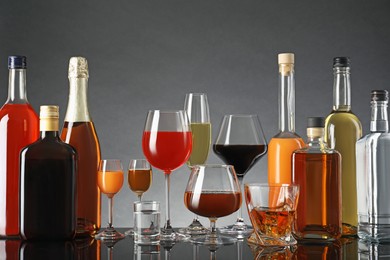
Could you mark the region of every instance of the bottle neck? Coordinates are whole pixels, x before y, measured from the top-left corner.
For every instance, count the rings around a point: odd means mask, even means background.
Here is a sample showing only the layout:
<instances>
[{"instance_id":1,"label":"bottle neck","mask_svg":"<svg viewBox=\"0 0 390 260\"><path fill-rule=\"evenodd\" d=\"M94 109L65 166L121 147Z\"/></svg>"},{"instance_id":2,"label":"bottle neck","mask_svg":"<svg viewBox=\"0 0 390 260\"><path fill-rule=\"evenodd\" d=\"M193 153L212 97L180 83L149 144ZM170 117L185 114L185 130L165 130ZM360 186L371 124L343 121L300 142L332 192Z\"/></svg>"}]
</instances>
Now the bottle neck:
<instances>
[{"instance_id":1,"label":"bottle neck","mask_svg":"<svg viewBox=\"0 0 390 260\"><path fill-rule=\"evenodd\" d=\"M348 67L335 67L334 70L334 77L333 100L333 110L336 111L342 111L346 112L351 110L351 95L350 72L350 68Z\"/></svg>"},{"instance_id":2,"label":"bottle neck","mask_svg":"<svg viewBox=\"0 0 390 260\"><path fill-rule=\"evenodd\" d=\"M59 125L59 119L57 118L40 118L40 135L41 139L48 138L54 138L58 137Z\"/></svg>"},{"instance_id":3,"label":"bottle neck","mask_svg":"<svg viewBox=\"0 0 390 260\"><path fill-rule=\"evenodd\" d=\"M314 128L307 128L307 137L308 137L307 141L307 145L310 147L322 149L324 149L326 145L325 146L324 137L324 128L316 127Z\"/></svg>"},{"instance_id":4,"label":"bottle neck","mask_svg":"<svg viewBox=\"0 0 390 260\"><path fill-rule=\"evenodd\" d=\"M380 132L387 133L388 131L388 116L387 112L388 102L386 101L372 101L371 104L371 118L370 131L373 132Z\"/></svg>"},{"instance_id":5,"label":"bottle neck","mask_svg":"<svg viewBox=\"0 0 390 260\"><path fill-rule=\"evenodd\" d=\"M90 115L89 115L87 99L88 79L86 78L69 78L70 88L68 104L67 110L65 118L65 121L70 122L87 122L91 121Z\"/></svg>"},{"instance_id":6,"label":"bottle neck","mask_svg":"<svg viewBox=\"0 0 390 260\"><path fill-rule=\"evenodd\" d=\"M9 69L9 86L7 103L20 104L24 104L28 103L27 97L26 86L26 69Z\"/></svg>"},{"instance_id":7,"label":"bottle neck","mask_svg":"<svg viewBox=\"0 0 390 260\"><path fill-rule=\"evenodd\" d=\"M279 128L280 132L295 132L295 87L294 68L294 64L280 64L279 67Z\"/></svg>"}]
</instances>

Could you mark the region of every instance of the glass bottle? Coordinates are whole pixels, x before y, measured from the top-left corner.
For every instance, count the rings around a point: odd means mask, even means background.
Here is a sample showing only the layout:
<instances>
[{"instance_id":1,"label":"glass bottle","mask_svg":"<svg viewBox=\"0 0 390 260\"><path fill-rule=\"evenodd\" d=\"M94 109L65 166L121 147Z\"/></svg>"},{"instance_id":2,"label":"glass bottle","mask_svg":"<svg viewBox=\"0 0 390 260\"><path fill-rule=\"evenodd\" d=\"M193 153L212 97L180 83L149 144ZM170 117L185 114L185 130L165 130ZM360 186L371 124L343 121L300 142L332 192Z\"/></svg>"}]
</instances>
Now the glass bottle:
<instances>
[{"instance_id":1,"label":"glass bottle","mask_svg":"<svg viewBox=\"0 0 390 260\"><path fill-rule=\"evenodd\" d=\"M356 142L362 135L362 127L359 119L355 116L351 110L351 96L350 73L350 59L347 57L335 57L333 63L334 78L333 97L333 109L330 115L326 118L325 125L325 139L329 148L337 150L342 156L342 211L343 235L356 235L357 219L357 201L356 178Z\"/></svg>"},{"instance_id":2,"label":"glass bottle","mask_svg":"<svg viewBox=\"0 0 390 260\"><path fill-rule=\"evenodd\" d=\"M294 66L294 54L290 53L282 53L278 55L279 71L279 133L274 136L270 141L268 147L268 182L271 184L291 184L291 156L294 150L298 149L304 146L304 142L300 136L295 133L295 89Z\"/></svg>"},{"instance_id":3,"label":"glass bottle","mask_svg":"<svg viewBox=\"0 0 390 260\"><path fill-rule=\"evenodd\" d=\"M0 108L0 237L15 237L19 235L19 154L21 149L37 140L39 136L39 120L37 114L27 100L26 81L26 56L8 56L9 77L8 98L4 105Z\"/></svg>"},{"instance_id":4,"label":"glass bottle","mask_svg":"<svg viewBox=\"0 0 390 260\"><path fill-rule=\"evenodd\" d=\"M61 139L75 148L78 153L79 158L78 167L79 167L77 179L77 231L76 236L86 236L93 235L100 229L101 219L101 197L99 189L97 185L97 176L98 166L100 159L100 147L98 138L88 110L87 95L88 81L89 73L87 60L82 57L71 57L69 64L69 74L70 90L67 110L61 135Z\"/></svg>"},{"instance_id":5,"label":"glass bottle","mask_svg":"<svg viewBox=\"0 0 390 260\"><path fill-rule=\"evenodd\" d=\"M58 106L41 106L40 111L40 137L37 141L23 149L20 154L20 232L23 239L40 239L70 240L74 238L76 227L76 200L75 202L76 190L77 154L73 147L61 141L58 134L59 122L59 111Z\"/></svg>"},{"instance_id":6,"label":"glass bottle","mask_svg":"<svg viewBox=\"0 0 390 260\"><path fill-rule=\"evenodd\" d=\"M363 239L375 242L390 242L390 174L390 162L389 158L390 150L390 139L387 110L388 104L388 92L385 90L375 90L371 92L371 122L370 129L371 133L358 140L356 147L357 190L359 190L358 197L358 236Z\"/></svg>"},{"instance_id":7,"label":"glass bottle","mask_svg":"<svg viewBox=\"0 0 390 260\"><path fill-rule=\"evenodd\" d=\"M292 157L293 169L293 183L300 185L300 193L293 232L297 239L303 240L308 239L314 241L318 240L321 241L327 240L331 241L337 239L341 236L341 230L342 226L341 219L341 155L336 151L327 147L323 139L324 131L324 118L320 117L309 117L307 131L308 141L306 147L294 152Z\"/></svg>"}]
</instances>

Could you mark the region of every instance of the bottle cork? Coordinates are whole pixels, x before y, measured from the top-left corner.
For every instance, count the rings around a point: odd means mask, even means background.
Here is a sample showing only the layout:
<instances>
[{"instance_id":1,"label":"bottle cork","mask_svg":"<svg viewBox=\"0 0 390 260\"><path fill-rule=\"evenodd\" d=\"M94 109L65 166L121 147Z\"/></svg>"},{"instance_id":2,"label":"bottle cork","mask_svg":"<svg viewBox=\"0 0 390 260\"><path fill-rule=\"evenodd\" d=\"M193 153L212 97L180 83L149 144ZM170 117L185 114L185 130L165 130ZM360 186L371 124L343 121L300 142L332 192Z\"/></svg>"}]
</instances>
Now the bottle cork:
<instances>
[{"instance_id":1,"label":"bottle cork","mask_svg":"<svg viewBox=\"0 0 390 260\"><path fill-rule=\"evenodd\" d=\"M278 63L281 64L294 64L294 54L292 53L281 53L279 54L278 55Z\"/></svg>"}]
</instances>

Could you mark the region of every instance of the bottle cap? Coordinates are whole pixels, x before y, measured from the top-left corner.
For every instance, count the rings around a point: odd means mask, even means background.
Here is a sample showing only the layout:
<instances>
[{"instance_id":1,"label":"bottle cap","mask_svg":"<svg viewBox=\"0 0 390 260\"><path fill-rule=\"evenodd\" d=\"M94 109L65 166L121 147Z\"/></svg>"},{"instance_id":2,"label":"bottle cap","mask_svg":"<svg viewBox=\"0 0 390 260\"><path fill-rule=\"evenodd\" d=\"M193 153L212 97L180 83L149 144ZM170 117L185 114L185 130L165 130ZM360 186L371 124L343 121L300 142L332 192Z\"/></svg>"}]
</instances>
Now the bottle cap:
<instances>
[{"instance_id":1,"label":"bottle cap","mask_svg":"<svg viewBox=\"0 0 390 260\"><path fill-rule=\"evenodd\" d=\"M333 60L333 67L349 67L350 65L350 58L348 57L335 57Z\"/></svg>"},{"instance_id":2,"label":"bottle cap","mask_svg":"<svg viewBox=\"0 0 390 260\"><path fill-rule=\"evenodd\" d=\"M278 64L294 64L294 54L292 53L282 53L278 54Z\"/></svg>"},{"instance_id":3,"label":"bottle cap","mask_svg":"<svg viewBox=\"0 0 390 260\"><path fill-rule=\"evenodd\" d=\"M8 69L26 69L27 65L26 64L26 58L25 56L13 55L8 57Z\"/></svg>"},{"instance_id":4,"label":"bottle cap","mask_svg":"<svg viewBox=\"0 0 390 260\"><path fill-rule=\"evenodd\" d=\"M308 117L307 120L307 127L310 128L323 128L325 125L325 121L323 117Z\"/></svg>"},{"instance_id":5,"label":"bottle cap","mask_svg":"<svg viewBox=\"0 0 390 260\"><path fill-rule=\"evenodd\" d=\"M40 106L40 119L51 119L49 118L58 119L59 117L59 106L51 105L42 105L44 106Z\"/></svg>"},{"instance_id":6,"label":"bottle cap","mask_svg":"<svg viewBox=\"0 0 390 260\"><path fill-rule=\"evenodd\" d=\"M71 78L88 78L89 76L88 67L88 63L86 58L82 57L71 57L69 62L68 77Z\"/></svg>"},{"instance_id":7,"label":"bottle cap","mask_svg":"<svg viewBox=\"0 0 390 260\"><path fill-rule=\"evenodd\" d=\"M388 91L386 90L372 90L371 93L371 101L388 101Z\"/></svg>"}]
</instances>

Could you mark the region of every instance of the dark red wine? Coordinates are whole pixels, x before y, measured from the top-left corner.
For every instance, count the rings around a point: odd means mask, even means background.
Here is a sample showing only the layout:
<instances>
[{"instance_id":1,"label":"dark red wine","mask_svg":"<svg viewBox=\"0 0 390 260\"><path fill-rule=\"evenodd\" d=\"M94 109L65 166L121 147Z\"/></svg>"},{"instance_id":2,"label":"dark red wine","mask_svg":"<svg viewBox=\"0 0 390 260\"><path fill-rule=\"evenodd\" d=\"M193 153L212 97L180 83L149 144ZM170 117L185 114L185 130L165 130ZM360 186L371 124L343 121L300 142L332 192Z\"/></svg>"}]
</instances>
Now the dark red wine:
<instances>
[{"instance_id":1,"label":"dark red wine","mask_svg":"<svg viewBox=\"0 0 390 260\"><path fill-rule=\"evenodd\" d=\"M213 149L216 154L227 164L234 166L237 176L241 177L245 175L245 174L256 162L259 159L265 154L267 148L266 145L228 145L214 144Z\"/></svg>"}]
</instances>

